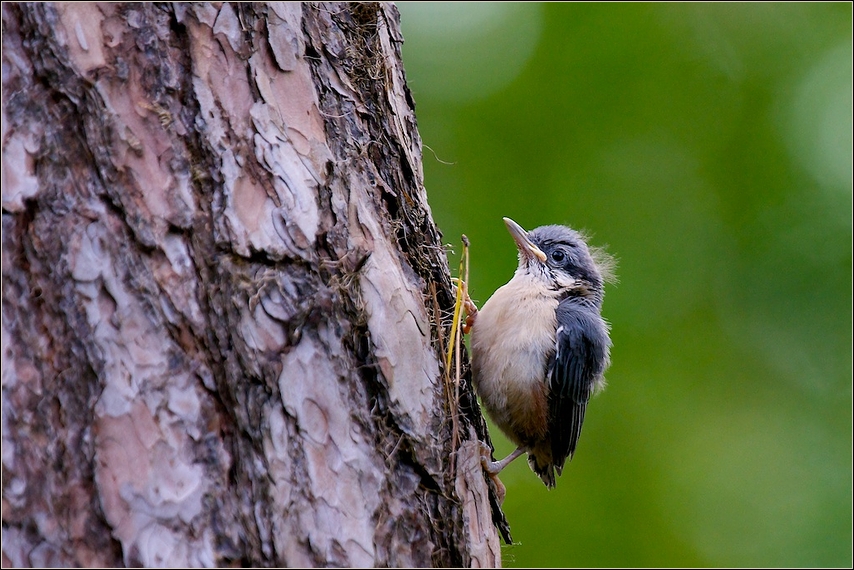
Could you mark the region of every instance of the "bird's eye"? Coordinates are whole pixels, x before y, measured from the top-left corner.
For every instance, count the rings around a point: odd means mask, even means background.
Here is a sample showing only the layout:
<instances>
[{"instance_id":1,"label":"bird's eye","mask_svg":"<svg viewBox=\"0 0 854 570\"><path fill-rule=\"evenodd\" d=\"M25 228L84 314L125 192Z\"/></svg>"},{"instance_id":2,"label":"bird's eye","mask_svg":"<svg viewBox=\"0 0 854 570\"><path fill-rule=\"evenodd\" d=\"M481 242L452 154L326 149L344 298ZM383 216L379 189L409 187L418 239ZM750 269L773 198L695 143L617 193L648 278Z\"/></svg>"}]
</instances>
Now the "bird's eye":
<instances>
[{"instance_id":1,"label":"bird's eye","mask_svg":"<svg viewBox=\"0 0 854 570\"><path fill-rule=\"evenodd\" d=\"M551 254L552 258L554 261L559 263L564 261L565 257L566 257L564 252L560 250L556 250Z\"/></svg>"}]
</instances>

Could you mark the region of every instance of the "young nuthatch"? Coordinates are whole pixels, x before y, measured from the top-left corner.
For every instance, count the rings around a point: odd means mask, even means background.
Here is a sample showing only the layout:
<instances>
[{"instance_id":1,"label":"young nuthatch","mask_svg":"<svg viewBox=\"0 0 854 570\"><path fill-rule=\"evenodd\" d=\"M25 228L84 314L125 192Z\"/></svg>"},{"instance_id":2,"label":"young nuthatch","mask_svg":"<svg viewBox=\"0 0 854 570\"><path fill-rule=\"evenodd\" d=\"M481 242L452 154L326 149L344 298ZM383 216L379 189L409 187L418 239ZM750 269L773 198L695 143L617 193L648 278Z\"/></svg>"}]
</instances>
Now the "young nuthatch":
<instances>
[{"instance_id":1,"label":"young nuthatch","mask_svg":"<svg viewBox=\"0 0 854 570\"><path fill-rule=\"evenodd\" d=\"M588 247L583 237L572 229L557 225L543 226L527 232L510 218L503 219L519 250L519 265L512 279L497 290L479 311L470 302L468 323L471 327L472 378L475 388L491 418L518 448L503 460L491 462L488 452L483 459L484 468L493 476L519 456L527 452L529 465L549 489L555 486L555 470L560 476L567 457L571 458L576 448L589 399L595 390L604 386L603 374L609 363L610 341L607 324L600 314L604 292L604 280L609 276L610 258Z\"/></svg>"}]
</instances>

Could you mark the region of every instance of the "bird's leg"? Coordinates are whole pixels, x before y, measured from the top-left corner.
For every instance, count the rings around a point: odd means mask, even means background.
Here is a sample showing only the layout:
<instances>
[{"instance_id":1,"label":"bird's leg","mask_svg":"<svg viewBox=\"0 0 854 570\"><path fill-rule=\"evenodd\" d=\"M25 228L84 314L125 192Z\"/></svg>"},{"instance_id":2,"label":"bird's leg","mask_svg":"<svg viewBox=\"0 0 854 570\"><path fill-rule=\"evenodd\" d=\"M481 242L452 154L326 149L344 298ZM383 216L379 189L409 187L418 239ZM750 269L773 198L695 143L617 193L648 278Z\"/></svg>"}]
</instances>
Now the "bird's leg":
<instances>
[{"instance_id":1,"label":"bird's leg","mask_svg":"<svg viewBox=\"0 0 854 570\"><path fill-rule=\"evenodd\" d=\"M481 457L481 462L485 471L492 476L496 476L511 462L527 451L524 447L519 447L506 457L499 461L490 461L491 449L486 444L482 443L481 448L482 452Z\"/></svg>"},{"instance_id":2,"label":"bird's leg","mask_svg":"<svg viewBox=\"0 0 854 570\"><path fill-rule=\"evenodd\" d=\"M498 473L505 468L508 464L527 451L523 448L518 448L505 458L499 461L491 461L492 449L486 444L480 441L481 449L481 464L483 468L495 485L496 494L499 504L502 504L506 493L506 488L498 477Z\"/></svg>"}]
</instances>

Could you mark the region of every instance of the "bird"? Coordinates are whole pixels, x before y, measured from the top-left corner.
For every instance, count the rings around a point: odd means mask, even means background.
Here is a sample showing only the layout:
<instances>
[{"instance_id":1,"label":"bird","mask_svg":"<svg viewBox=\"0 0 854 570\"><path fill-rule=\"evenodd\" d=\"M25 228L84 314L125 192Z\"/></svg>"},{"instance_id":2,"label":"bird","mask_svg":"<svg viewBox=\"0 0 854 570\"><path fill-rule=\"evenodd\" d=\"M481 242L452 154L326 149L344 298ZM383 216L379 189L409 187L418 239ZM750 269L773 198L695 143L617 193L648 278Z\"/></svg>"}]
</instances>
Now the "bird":
<instances>
[{"instance_id":1,"label":"bird","mask_svg":"<svg viewBox=\"0 0 854 570\"><path fill-rule=\"evenodd\" d=\"M527 452L529 466L549 489L555 488L555 474L560 475L567 459L575 453L590 397L605 386L604 374L610 363L610 326L601 315L605 282L612 280L613 258L600 249L589 247L582 233L562 225L545 225L529 232L506 216L504 222L518 249L518 267L509 282L497 289L479 310L468 297L466 327L470 332L472 383L485 409L496 425L518 448L501 461L491 461L491 449L483 443L481 460L484 470L493 478L512 461Z\"/></svg>"}]
</instances>

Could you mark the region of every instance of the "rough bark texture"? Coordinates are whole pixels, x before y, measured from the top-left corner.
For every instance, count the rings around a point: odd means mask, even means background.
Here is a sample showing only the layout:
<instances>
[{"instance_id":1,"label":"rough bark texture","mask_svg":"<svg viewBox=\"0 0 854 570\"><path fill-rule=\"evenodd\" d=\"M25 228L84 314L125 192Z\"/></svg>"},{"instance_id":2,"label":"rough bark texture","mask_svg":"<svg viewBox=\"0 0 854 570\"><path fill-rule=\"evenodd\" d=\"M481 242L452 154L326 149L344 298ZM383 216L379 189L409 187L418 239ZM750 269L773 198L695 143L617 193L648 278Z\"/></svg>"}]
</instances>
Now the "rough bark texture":
<instances>
[{"instance_id":1,"label":"rough bark texture","mask_svg":"<svg viewBox=\"0 0 854 570\"><path fill-rule=\"evenodd\" d=\"M467 383L449 388L441 356L453 299L445 254L421 184L421 146L400 60L399 16L394 6L382 4L57 4L3 4L3 192L2 197L3 565L87 565L492 566L501 562L496 526L508 530L477 460L485 429Z\"/></svg>"}]
</instances>

